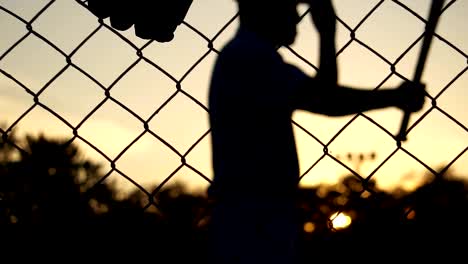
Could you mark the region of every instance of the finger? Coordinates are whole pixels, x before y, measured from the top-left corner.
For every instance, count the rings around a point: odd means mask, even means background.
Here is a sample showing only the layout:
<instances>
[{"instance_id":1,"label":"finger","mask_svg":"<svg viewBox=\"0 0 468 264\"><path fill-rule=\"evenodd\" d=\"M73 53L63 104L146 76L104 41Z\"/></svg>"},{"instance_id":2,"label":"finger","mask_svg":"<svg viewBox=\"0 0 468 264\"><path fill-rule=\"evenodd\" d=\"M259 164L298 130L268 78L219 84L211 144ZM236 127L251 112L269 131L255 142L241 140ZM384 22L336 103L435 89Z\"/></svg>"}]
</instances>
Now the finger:
<instances>
[{"instance_id":1,"label":"finger","mask_svg":"<svg viewBox=\"0 0 468 264\"><path fill-rule=\"evenodd\" d=\"M144 2L140 15L136 17L135 28L135 34L139 37L145 39L152 39L161 42L168 42L173 40L176 28L181 24L187 13L192 3L192 0L173 0L169 1L150 1Z\"/></svg>"},{"instance_id":2,"label":"finger","mask_svg":"<svg viewBox=\"0 0 468 264\"><path fill-rule=\"evenodd\" d=\"M164 26L166 25L161 25L149 23L145 23L145 22L140 20L140 21L135 24L135 34L139 37L145 39L150 39L155 40L159 42L168 42L172 40L173 40L174 36L173 32L175 31L170 28Z\"/></svg>"},{"instance_id":3,"label":"finger","mask_svg":"<svg viewBox=\"0 0 468 264\"><path fill-rule=\"evenodd\" d=\"M113 4L112 8L112 12L110 18L110 23L112 27L118 30L125 31L123 30L128 30L135 22L135 17L136 11L135 13L136 6L135 8L135 3L120 1L115 1Z\"/></svg>"},{"instance_id":4,"label":"finger","mask_svg":"<svg viewBox=\"0 0 468 264\"><path fill-rule=\"evenodd\" d=\"M123 31L128 30L134 23L133 18L128 16L125 14L115 14L110 17L110 23L112 27L118 30Z\"/></svg>"},{"instance_id":5,"label":"finger","mask_svg":"<svg viewBox=\"0 0 468 264\"><path fill-rule=\"evenodd\" d=\"M99 18L104 19L109 17L111 13L111 9L109 5L109 1L97 0L88 0L88 8L93 14Z\"/></svg>"},{"instance_id":6,"label":"finger","mask_svg":"<svg viewBox=\"0 0 468 264\"><path fill-rule=\"evenodd\" d=\"M146 5L142 9L141 15L136 18L135 29L135 34L139 37L145 39L150 39L155 40L159 42L167 42L171 41L174 37L173 31L174 33L176 26L174 23L174 13L171 7L170 2L146 2Z\"/></svg>"}]
</instances>

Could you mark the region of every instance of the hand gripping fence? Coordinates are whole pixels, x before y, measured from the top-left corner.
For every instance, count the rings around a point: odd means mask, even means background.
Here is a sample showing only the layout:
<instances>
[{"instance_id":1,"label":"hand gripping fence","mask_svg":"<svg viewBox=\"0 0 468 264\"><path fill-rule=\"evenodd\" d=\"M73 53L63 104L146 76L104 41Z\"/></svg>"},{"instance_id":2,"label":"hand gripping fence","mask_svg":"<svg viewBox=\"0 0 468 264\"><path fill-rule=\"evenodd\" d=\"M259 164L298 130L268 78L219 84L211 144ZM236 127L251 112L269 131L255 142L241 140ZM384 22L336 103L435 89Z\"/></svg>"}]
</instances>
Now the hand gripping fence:
<instances>
[{"instance_id":1,"label":"hand gripping fence","mask_svg":"<svg viewBox=\"0 0 468 264\"><path fill-rule=\"evenodd\" d=\"M25 94L29 94L32 106L23 113L11 124L5 128L0 128L0 134L4 142L8 142L20 151L25 152L22 148L9 139L9 135L34 108L40 108L48 112L57 118L73 131L73 135L68 144L78 139L84 142L102 156L110 164L110 169L107 173L97 184L101 183L114 172L125 178L148 196L148 207L154 204L153 197L175 174L183 168L188 168L204 179L209 183L211 179L194 166L187 162L186 157L204 139L209 136L211 130L204 131L184 154L155 132L150 129L149 122L165 108L177 94L182 94L191 100L209 114L209 109L202 103L183 88L181 82L189 75L211 54L217 54L218 50L214 47L213 42L230 26L234 24L237 14L230 18L226 18L227 23L211 38L189 23L185 21L181 23L205 41L207 45L206 52L192 65L188 68L182 78L178 79L170 74L162 67L144 55L144 50L151 45L158 44L151 41L140 47L99 18L99 25L89 35L80 42L72 52L68 53L35 30L34 26L37 19L48 15L48 9L59 1L51 0L45 2L42 8L29 21L0 4L0 13L23 23L27 30L26 34L5 50L0 50L0 63L6 58L24 41L32 36L39 38L44 44L55 50L65 58L67 64L61 69L37 92L25 85L20 77L0 67L0 75L12 81L23 88ZM398 151L402 151L435 175L442 173L447 170L466 153L468 146L462 146L463 150L441 171L436 171L404 147L394 131L389 131L369 116L363 113L359 113L352 118L327 142L322 141L297 121L292 121L295 127L303 131L323 147L323 154L302 174L301 179L321 161L328 157L345 168L352 174L359 178L365 190L373 191L367 187L369 181L383 165L387 163ZM395 141L396 147L366 178L343 161L330 154L329 147L358 117L363 117L380 129L387 135ZM112 86L119 81L134 68L139 61L145 61L173 81L176 90L172 96L168 99L147 119L141 117L129 107L111 95ZM110 87L106 87L95 77L73 62L72 58L76 52L95 36L97 32L103 30L108 30L127 44L133 48L138 57L137 61L120 74ZM78 125L74 126L64 117L60 115L52 108L41 102L41 94L60 76L72 68L80 72L84 78L88 79L97 85L105 93L105 99L98 104ZM92 143L80 133L80 127L107 101L112 101L129 113L144 126L144 131L139 135L113 159L109 155ZM132 175L128 175L119 169L117 162L142 136L147 134L152 136L163 144L180 158L180 165L153 190L149 191L132 179ZM340 56L351 44L356 44L372 53L379 58L391 68L390 74L378 85L376 89L386 82L390 77L396 76L407 79L395 69L395 65L412 50L417 49L417 45L423 41L425 34L414 36L414 42L394 61L390 61L373 48L371 43L365 43L356 36L356 31L380 9L385 0L381 0L371 9L355 27L350 26L338 16L338 21L350 34L350 39L342 48L338 50L336 56ZM426 95L432 104L430 108L410 126L404 131L409 134L432 111L438 112L449 119L467 134L468 130L464 124L437 105L437 100L459 79L467 72L467 65L435 96ZM468 61L467 53L436 32L432 35L459 56ZM428 23L426 18L421 16L401 1L395 0L386 0L400 8L402 12L407 12L424 23ZM314 69L318 68L291 47L285 47L292 54ZM441 16L455 4L458 0L447 1L441 10ZM76 4L81 8L87 9L87 1L75 0ZM307 10L301 18L309 14ZM1 25L4 30L9 25Z\"/></svg>"}]
</instances>

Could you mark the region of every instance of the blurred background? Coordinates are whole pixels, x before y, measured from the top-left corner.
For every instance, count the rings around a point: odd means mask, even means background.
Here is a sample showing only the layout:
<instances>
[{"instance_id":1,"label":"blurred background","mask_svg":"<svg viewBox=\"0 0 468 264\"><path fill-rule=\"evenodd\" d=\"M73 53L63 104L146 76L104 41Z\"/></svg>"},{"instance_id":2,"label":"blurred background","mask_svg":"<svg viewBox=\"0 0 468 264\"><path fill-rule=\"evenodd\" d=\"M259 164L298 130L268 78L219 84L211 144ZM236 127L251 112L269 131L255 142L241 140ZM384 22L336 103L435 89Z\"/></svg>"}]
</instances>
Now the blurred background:
<instances>
[{"instance_id":1,"label":"blurred background","mask_svg":"<svg viewBox=\"0 0 468 264\"><path fill-rule=\"evenodd\" d=\"M114 31L107 20L101 22L86 9L86 1L58 0L0 0L0 125L1 140L0 151L0 182L1 224L28 223L79 223L76 221L134 226L157 233L161 241L170 241L202 258L205 225L209 220L209 208L205 193L212 176L207 100L210 75L217 53L236 31L238 23L236 2L231 0L195 0L171 42L161 43L135 38L134 30ZM293 115L302 178L300 183L303 193L304 246L325 250L330 247L349 246L351 240L405 238L400 247L413 243L429 230L432 238L464 234L464 226L448 224L455 218L459 221L466 220L468 143L466 102L467 92L468 2L463 0L448 0L438 24L422 79L429 94L424 110L411 116L408 139L399 146L393 137L399 130L403 113L396 109L377 110L346 117L332 118L299 111ZM338 17L337 57L341 84L368 89L392 87L413 76L422 41L414 43L423 33L431 1L333 0ZM318 36L307 12L307 6L301 4L297 9L305 16L299 24L296 43L278 50L285 59L313 76L318 62ZM304 259L312 258L316 251L304 250ZM160 248L169 247L172 243L159 243Z\"/></svg>"}]
</instances>

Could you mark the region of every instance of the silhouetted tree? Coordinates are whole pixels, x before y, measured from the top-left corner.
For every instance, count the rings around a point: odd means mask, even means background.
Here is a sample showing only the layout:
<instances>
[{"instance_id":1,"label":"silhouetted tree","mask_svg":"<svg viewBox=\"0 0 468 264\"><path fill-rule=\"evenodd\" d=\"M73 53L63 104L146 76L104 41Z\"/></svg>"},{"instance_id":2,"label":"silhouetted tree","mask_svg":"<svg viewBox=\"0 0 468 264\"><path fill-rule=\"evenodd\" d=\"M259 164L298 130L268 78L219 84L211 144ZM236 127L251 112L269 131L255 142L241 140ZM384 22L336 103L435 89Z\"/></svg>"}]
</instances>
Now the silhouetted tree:
<instances>
[{"instance_id":1,"label":"silhouetted tree","mask_svg":"<svg viewBox=\"0 0 468 264\"><path fill-rule=\"evenodd\" d=\"M118 189L112 183L98 183L104 175L99 164L85 158L76 146L57 139L49 139L44 136L18 138L14 133L9 133L7 142L0 141L0 223L3 237L10 231L21 227L30 233L15 236L24 248L26 244L40 246L50 237L61 238L55 241L65 244L83 240L88 250L81 252L82 256L96 253L95 249L105 246L131 253L152 252L162 262L168 261L180 263L206 260L207 227L210 223L210 203L205 194L189 193L182 183L168 184L161 186L147 186L144 190L136 189L124 198L118 198ZM401 191L387 192L379 189L373 180L365 183L353 175L345 177L334 185L322 185L300 189L299 205L302 222L313 225L302 232L301 249L303 263L309 263L319 257L333 257L333 260L350 259L352 255L334 253L339 252L358 252L364 248L374 254L390 254L400 257L425 255L424 249L437 247L440 254L442 245L455 245L455 241L465 238L468 233L465 223L468 219L468 193L467 182L449 170L435 175L426 175L427 181L413 191ZM349 227L336 230L331 223L331 214L342 211L353 219ZM61 230L59 237L51 235L50 230ZM372 259L368 255L360 259L360 263ZM422 245L424 250L417 250L414 245ZM158 189L153 195L145 190ZM22 146L21 152L16 146Z\"/></svg>"},{"instance_id":2,"label":"silhouetted tree","mask_svg":"<svg viewBox=\"0 0 468 264\"><path fill-rule=\"evenodd\" d=\"M17 231L13 237L25 241L36 241L29 244L37 246L50 239L64 243L69 243L73 241L86 240L87 247L114 246L125 245L125 251L138 252L146 248L158 253L160 259L187 261L196 256L201 260L203 252L204 234L203 222L207 216L204 210L207 201L204 196L189 193L182 184L167 184L153 196L136 189L124 198L117 198L118 191L112 183L98 183L103 176L100 165L85 158L76 146L64 140L49 139L41 135L36 137L26 136L22 139L10 136L7 142L0 142L0 181L0 225L4 231L7 226L33 231L21 236ZM22 151L15 157L11 153L17 149L12 144L22 145ZM172 254L175 248L185 251L186 254ZM149 238L151 243L142 243Z\"/></svg>"},{"instance_id":3,"label":"silhouetted tree","mask_svg":"<svg viewBox=\"0 0 468 264\"><path fill-rule=\"evenodd\" d=\"M88 160L83 159L77 147L58 140L50 140L41 135L37 137L26 136L22 144L24 151L20 152L18 159L6 159L2 165L2 171L0 175L1 189L6 214L4 214L1 223L5 224L68 225L87 222L88 218L98 212L89 201L85 201L82 194L91 187L91 183L98 180L100 166ZM4 157L8 157L11 148L5 147L0 150ZM112 191L107 186L104 190L107 196L112 196Z\"/></svg>"}]
</instances>

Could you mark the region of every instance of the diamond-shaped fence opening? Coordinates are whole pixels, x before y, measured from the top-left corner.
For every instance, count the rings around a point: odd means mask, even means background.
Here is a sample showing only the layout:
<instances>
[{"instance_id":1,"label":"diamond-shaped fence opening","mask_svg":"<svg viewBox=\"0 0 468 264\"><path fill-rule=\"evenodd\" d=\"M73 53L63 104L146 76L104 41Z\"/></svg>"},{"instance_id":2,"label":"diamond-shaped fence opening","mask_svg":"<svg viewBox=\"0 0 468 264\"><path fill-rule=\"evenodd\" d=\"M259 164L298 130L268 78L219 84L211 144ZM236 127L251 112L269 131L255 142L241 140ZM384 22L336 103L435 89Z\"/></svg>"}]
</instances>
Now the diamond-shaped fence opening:
<instances>
[{"instance_id":1,"label":"diamond-shaped fence opening","mask_svg":"<svg viewBox=\"0 0 468 264\"><path fill-rule=\"evenodd\" d=\"M185 19L176 32L175 40L165 44L136 38L132 29L123 32L113 29L108 20L98 20L86 9L86 1L33 1L27 4L5 0L0 2L0 23L3 29L0 45L0 122L9 122L0 131L3 140L24 152L24 145L14 143L15 130L61 134L68 144L75 143L89 150L87 155L105 163L103 176L96 184L117 181L127 188L137 187L145 200L143 207L158 210L167 206L157 199L169 184L180 181L204 189L212 179L207 100L209 76L218 51L234 33L239 22L234 1L195 1ZM399 142L395 136L403 113L395 110L376 111L338 118L331 118L300 112L295 114L293 120L301 169L301 182L304 186L335 181L343 175L353 175L363 186L361 197L367 197L374 191L373 180L379 186L401 186L408 182L426 182L425 176L416 179L403 176L416 170L420 175L438 176L449 169L465 170L468 145L466 119L467 53L466 14L468 3L463 0L446 1L422 80L428 87L427 103L422 111L413 115L408 128L409 142ZM338 21L337 52L341 82L370 89L383 89L413 77L414 71L424 32L430 1L342 1L336 1ZM286 60L294 63L310 74L316 74L318 58L317 34L312 30L307 9L301 6L302 20L298 26L299 35L295 44L279 50ZM364 155L353 158L352 151L378 154L370 158ZM106 210L93 199L92 206L104 212ZM320 228L308 222L307 231ZM413 168L409 173L401 168ZM60 168L51 168L55 174ZM366 161L373 164L364 167Z\"/></svg>"}]
</instances>

